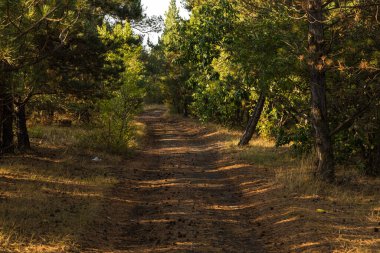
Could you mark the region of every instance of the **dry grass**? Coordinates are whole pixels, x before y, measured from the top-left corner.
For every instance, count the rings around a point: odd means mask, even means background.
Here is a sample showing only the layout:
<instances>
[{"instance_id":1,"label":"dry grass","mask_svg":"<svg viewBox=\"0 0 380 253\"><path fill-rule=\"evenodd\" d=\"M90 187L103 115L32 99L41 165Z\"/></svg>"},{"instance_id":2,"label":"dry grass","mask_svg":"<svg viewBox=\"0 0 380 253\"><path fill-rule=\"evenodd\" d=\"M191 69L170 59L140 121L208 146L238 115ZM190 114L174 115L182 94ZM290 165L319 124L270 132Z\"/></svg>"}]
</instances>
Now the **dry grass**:
<instances>
[{"instance_id":1,"label":"dry grass","mask_svg":"<svg viewBox=\"0 0 380 253\"><path fill-rule=\"evenodd\" d=\"M375 230L380 228L380 179L365 177L352 168L338 167L338 183L333 185L315 181L312 175L313 157L295 158L288 148L275 148L272 142L258 138L253 140L249 147L241 148L235 147L241 133L229 130L216 125L208 124L200 134L201 138L210 140L211 145L221 150L228 159L236 161L229 166L219 168L231 178L231 182L239 186L244 202L241 207L252 213L247 219L253 228L252 233L258 235L258 241L270 252L380 252L380 234ZM109 189L119 182L114 169L122 167L123 157L99 151L83 144L80 140L89 130L77 128L38 127L31 130L35 151L28 154L2 157L0 161L0 252L66 252L79 251L78 242L90 228L100 209L106 195L110 196ZM144 125L136 123L137 137L131 143L131 147L138 148L144 140L146 130ZM189 127L199 128L199 122L189 119L180 119ZM96 156L103 159L96 163L91 161Z\"/></svg>"},{"instance_id":2,"label":"dry grass","mask_svg":"<svg viewBox=\"0 0 380 253\"><path fill-rule=\"evenodd\" d=\"M106 192L119 182L114 173L114 169L120 166L125 157L118 155L110 154L105 151L99 151L83 144L82 140L89 130L75 127L68 128L36 126L30 130L34 150L26 154L7 155L1 158L0 163L0 252L68 252L77 251L77 243L96 217ZM143 134L143 125L138 125L140 139L135 140L134 147L138 146ZM100 157L102 161L96 162L91 160L95 157Z\"/></svg>"},{"instance_id":3,"label":"dry grass","mask_svg":"<svg viewBox=\"0 0 380 253\"><path fill-rule=\"evenodd\" d=\"M37 125L29 128L30 136L35 142L38 145L45 144L43 143L58 146L74 146L78 145L80 140L89 133L89 129L82 128L78 127L72 127L66 128L68 127L48 126Z\"/></svg>"},{"instance_id":4,"label":"dry grass","mask_svg":"<svg viewBox=\"0 0 380 253\"><path fill-rule=\"evenodd\" d=\"M224 147L238 159L247 162L257 168L271 169L276 183L283 186L288 192L296 192L300 194L313 195L323 195L333 200L338 199L347 203L356 202L360 199L367 198L380 197L380 192L377 191L380 185L380 179L373 178L365 176L353 166L337 166L336 170L337 184L327 184L316 180L313 175L314 171L315 158L314 154L306 155L301 157L296 155L289 147L276 147L273 141L257 137L253 138L249 145L243 148L237 147L241 133L236 131L229 130L225 128L211 124L207 124L207 128L212 129L217 132L216 136Z\"/></svg>"},{"instance_id":5,"label":"dry grass","mask_svg":"<svg viewBox=\"0 0 380 253\"><path fill-rule=\"evenodd\" d=\"M337 166L337 183L331 184L317 181L313 176L314 156L296 157L288 147L276 148L273 142L259 138L253 139L248 147L240 148L237 145L241 133L229 130L213 124L205 124L206 129L212 132L205 135L216 139L216 143L224 149L226 155L231 156L241 163L251 165L251 171L244 171L246 180L242 184L242 189L247 198L247 203L254 203L261 202L260 207L253 210L258 218L251 223L261 224L257 230L262 231L260 237L269 252L380 252L380 224L380 179L366 177L353 167ZM253 182L260 182L260 185L254 185Z\"/></svg>"},{"instance_id":6,"label":"dry grass","mask_svg":"<svg viewBox=\"0 0 380 253\"><path fill-rule=\"evenodd\" d=\"M96 151L98 153L124 155L131 153L144 142L145 131L145 126L137 121L132 121L129 127L129 133L131 137L127 143L113 143L112 141L106 145L106 140L104 140L103 135L104 129L91 126L83 127L74 126L69 128L65 127L35 125L30 130L30 135L36 141L35 144L38 145L48 143L57 147L64 147L68 146Z\"/></svg>"},{"instance_id":7,"label":"dry grass","mask_svg":"<svg viewBox=\"0 0 380 253\"><path fill-rule=\"evenodd\" d=\"M141 148L139 147L144 147L144 143L146 142L147 128L144 124L138 121L133 121L132 123L134 130L134 138L130 140L129 146L132 151Z\"/></svg>"},{"instance_id":8,"label":"dry grass","mask_svg":"<svg viewBox=\"0 0 380 253\"><path fill-rule=\"evenodd\" d=\"M238 159L252 164L258 177L266 177L261 174L265 173L267 180L274 182L273 188L274 192L266 197L275 200L271 205L278 205L278 213L287 213L291 210L308 210L310 218L306 219L308 224L294 217L284 218L283 222L289 223L284 232L277 226L271 226L274 231L278 229L279 233L274 233L272 238L281 237L286 230L306 235L300 240L314 243L291 248L294 252L325 252L327 247L332 252L380 252L380 235L378 231L380 224L380 179L365 177L355 169L341 166L337 166L337 184L329 184L316 180L313 176L313 167L315 159L312 155L301 158L295 158L290 150L286 148L275 148L273 143L259 139L254 139L249 147L241 149L231 146L231 142L235 144L236 140L225 143L232 152L237 153ZM299 227L318 228L319 231L309 238ZM256 170L261 168L266 170L261 173ZM307 217L307 214L299 214L303 217ZM284 205L280 203L286 201ZM322 211L322 215L317 214ZM284 250L286 244L284 241Z\"/></svg>"}]
</instances>

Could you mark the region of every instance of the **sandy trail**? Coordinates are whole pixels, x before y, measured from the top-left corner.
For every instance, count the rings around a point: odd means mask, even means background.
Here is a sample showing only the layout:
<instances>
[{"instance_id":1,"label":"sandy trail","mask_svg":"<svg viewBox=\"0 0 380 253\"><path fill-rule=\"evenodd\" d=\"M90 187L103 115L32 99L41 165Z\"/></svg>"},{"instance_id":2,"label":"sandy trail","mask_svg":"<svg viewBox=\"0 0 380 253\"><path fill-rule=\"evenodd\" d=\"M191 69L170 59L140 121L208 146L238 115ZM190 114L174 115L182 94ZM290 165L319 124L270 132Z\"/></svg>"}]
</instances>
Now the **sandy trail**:
<instances>
[{"instance_id":1,"label":"sandy trail","mask_svg":"<svg viewBox=\"0 0 380 253\"><path fill-rule=\"evenodd\" d=\"M120 183L106 196L100 217L93 226L83 245L84 251L89 252L263 252L255 242L254 233L249 222L249 212L242 207L242 193L233 177L229 176L223 169L231 165L222 155L216 141L204 131L201 127L197 128L185 121L164 116L165 109L153 109L145 112L139 119L148 126L148 143L144 149L123 168L115 172L120 179Z\"/></svg>"}]
</instances>

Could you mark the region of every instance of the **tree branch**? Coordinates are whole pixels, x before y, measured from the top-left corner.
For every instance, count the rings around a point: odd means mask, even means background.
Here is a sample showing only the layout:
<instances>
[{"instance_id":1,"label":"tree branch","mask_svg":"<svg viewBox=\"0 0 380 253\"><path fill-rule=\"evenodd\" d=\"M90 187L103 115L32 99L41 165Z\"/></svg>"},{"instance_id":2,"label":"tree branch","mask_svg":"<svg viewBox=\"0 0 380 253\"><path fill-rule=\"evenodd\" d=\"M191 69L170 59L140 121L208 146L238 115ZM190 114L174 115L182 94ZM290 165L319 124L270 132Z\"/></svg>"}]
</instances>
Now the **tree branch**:
<instances>
[{"instance_id":1,"label":"tree branch","mask_svg":"<svg viewBox=\"0 0 380 253\"><path fill-rule=\"evenodd\" d=\"M358 118L370 107L371 103L369 103L363 107L358 109L356 113L355 113L350 117L336 127L330 134L331 137L343 130L348 128L351 127L355 120Z\"/></svg>"}]
</instances>

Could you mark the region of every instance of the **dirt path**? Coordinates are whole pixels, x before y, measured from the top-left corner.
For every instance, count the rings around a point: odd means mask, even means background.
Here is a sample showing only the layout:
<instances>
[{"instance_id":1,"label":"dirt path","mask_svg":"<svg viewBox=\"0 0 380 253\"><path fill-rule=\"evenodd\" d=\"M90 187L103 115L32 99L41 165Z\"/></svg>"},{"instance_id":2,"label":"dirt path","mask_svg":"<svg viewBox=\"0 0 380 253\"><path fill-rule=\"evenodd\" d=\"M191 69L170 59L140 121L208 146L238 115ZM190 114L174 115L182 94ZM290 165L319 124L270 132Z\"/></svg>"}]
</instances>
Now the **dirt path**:
<instances>
[{"instance_id":1,"label":"dirt path","mask_svg":"<svg viewBox=\"0 0 380 253\"><path fill-rule=\"evenodd\" d=\"M252 228L248 211L241 207L243 203L242 192L234 179L224 169L231 165L221 154L217 142L200 127L191 126L187 121L164 117L165 109L153 109L145 112L140 118L148 127L148 143L144 150L125 167L115 172L121 180L120 184L106 196L101 216L92 227L92 231L86 236L83 248L85 252L263 252L255 239L255 232Z\"/></svg>"}]
</instances>

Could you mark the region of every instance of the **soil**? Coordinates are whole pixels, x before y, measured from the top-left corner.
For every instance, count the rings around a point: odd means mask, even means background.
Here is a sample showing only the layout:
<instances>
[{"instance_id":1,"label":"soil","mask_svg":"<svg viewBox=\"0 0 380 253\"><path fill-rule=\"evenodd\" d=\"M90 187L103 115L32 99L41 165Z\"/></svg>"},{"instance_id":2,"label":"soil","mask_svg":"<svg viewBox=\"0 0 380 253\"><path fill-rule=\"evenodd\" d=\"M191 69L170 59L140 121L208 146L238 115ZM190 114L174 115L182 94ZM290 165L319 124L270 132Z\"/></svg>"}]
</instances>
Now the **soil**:
<instances>
[{"instance_id":1,"label":"soil","mask_svg":"<svg viewBox=\"0 0 380 253\"><path fill-rule=\"evenodd\" d=\"M375 197L368 204L356 203L339 203L317 195L310 196L289 192L275 183L273 169L248 164L238 159L238 155L226 148L217 131L210 130L193 121L164 115L166 110L158 108L145 111L138 119L147 126L147 139L146 144L133 159L129 160L112 175L121 181L107 194L97 220L88 228L89 232L82 239L80 252L380 252L379 216L380 204L378 193L373 192ZM373 210L370 218L369 210Z\"/></svg>"},{"instance_id":2,"label":"soil","mask_svg":"<svg viewBox=\"0 0 380 253\"><path fill-rule=\"evenodd\" d=\"M262 252L263 250L256 239L254 228L250 223L251 218L249 209L241 208L244 204L243 192L228 172L231 161L226 160L221 151L222 147L201 127L195 127L182 120L164 117L165 109L153 109L145 112L139 119L147 125L147 142L143 150L122 169L116 173L121 182L109 193L108 198L104 203L102 212L93 229L84 239L83 248L84 252Z\"/></svg>"},{"instance_id":3,"label":"soil","mask_svg":"<svg viewBox=\"0 0 380 253\"><path fill-rule=\"evenodd\" d=\"M4 156L0 158L0 252L83 252L87 253L162 252L355 252L380 252L380 178L339 176L339 185L326 185L328 192L334 191L338 194L309 193L305 189L291 190L292 182L282 183L276 180L278 173L290 173L282 149L261 161L260 156L272 150L256 148L255 144L245 149L232 148L227 146L235 133L214 127L201 125L195 120L167 115L165 107L155 107L145 111L138 120L146 126L145 142L133 156L119 156L87 150L70 144L72 138L58 137L75 129L47 129L58 134L33 140L33 150L29 153ZM95 156L101 156L101 162L92 161Z\"/></svg>"}]
</instances>

